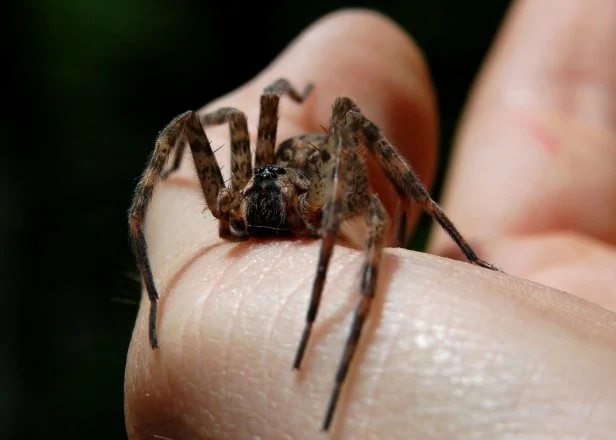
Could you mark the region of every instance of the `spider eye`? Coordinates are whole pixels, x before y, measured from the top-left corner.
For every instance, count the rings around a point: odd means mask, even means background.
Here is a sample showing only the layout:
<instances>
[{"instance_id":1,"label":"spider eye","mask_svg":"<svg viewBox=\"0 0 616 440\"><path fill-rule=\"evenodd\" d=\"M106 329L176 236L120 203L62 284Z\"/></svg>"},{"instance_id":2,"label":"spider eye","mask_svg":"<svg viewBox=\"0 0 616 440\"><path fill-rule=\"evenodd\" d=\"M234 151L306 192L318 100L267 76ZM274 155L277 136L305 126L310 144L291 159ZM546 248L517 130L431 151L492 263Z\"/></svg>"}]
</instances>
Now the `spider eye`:
<instances>
[{"instance_id":1,"label":"spider eye","mask_svg":"<svg viewBox=\"0 0 616 440\"><path fill-rule=\"evenodd\" d=\"M258 180L263 180L276 179L280 175L286 174L286 170L280 166L272 165L268 165L261 167L254 170L254 177Z\"/></svg>"}]
</instances>

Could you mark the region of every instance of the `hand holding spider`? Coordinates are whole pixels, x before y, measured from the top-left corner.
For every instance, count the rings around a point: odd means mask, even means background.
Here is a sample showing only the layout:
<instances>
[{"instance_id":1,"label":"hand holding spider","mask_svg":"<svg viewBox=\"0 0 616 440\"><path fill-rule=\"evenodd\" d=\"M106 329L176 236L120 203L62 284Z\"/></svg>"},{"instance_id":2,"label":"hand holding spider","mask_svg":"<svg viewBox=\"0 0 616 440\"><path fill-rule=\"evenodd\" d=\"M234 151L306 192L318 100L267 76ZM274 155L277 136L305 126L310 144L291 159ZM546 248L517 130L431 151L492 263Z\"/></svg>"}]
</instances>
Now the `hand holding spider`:
<instances>
[{"instance_id":1,"label":"hand holding spider","mask_svg":"<svg viewBox=\"0 0 616 440\"><path fill-rule=\"evenodd\" d=\"M213 436L244 436L257 433L269 438L282 431L301 433L305 439L316 430L349 322L340 320L351 313L344 304L355 301L354 287L360 259L355 251L337 247L331 270L336 278L335 289L326 289L320 323L324 329L309 349L309 359L300 380L289 371L289 362L302 322L292 317L305 316L305 294L314 274L313 263L319 243L266 242L244 245L220 243L215 232L218 226L207 213L203 216L200 192L185 176L193 176L189 167L158 188L149 216L148 231L151 256L163 296L159 326L164 333L165 349L153 355L146 348L144 310L140 314L127 370L127 405L129 430L148 429L150 433L177 438L201 431ZM432 370L439 349L462 353L466 360L448 361L471 374L476 360L483 360L495 330L523 322L526 327L513 336L518 351L532 358L537 353L523 343L549 341L554 330L517 309L502 294L514 296L517 305L529 303L531 308L545 309L552 292L519 282L504 283L466 267L401 251L387 252L386 279L379 291L374 322L365 347L340 426L344 433L361 432L369 414L370 428L382 433L418 426L410 418L426 418L432 389L442 377ZM317 83L316 98L304 106L283 105L278 138L282 140L294 134L319 131L318 125L328 119L334 94L347 94L358 101L410 160L424 180L431 161L414 156L434 153L434 117L429 84L418 57L401 34L380 19L358 15L334 18L312 30L312 39L303 40L255 82L207 108L213 109L228 105L245 109L253 125L257 118L255 104L264 84L279 76ZM490 239L481 242L482 254L516 274L514 270ZM477 350L464 345L468 338L450 332L467 328L487 338ZM365 48L378 44L391 51L380 60L366 57ZM224 143L227 127L207 131L215 146ZM354 51L334 45L323 47L331 39L357 42ZM389 211L393 212L395 198L383 189L378 191ZM315 48L315 35L321 39L319 57L307 61L304 54ZM563 313L571 299L564 295L551 313ZM361 81L349 83L345 70L363 72ZM484 199L475 197L476 188L464 195L469 204ZM182 418L193 411L202 415L190 423ZM456 413L460 424L473 406ZM382 32L366 33L366 22ZM463 205L451 219L464 218ZM473 237L473 224L460 229ZM378 68L383 61L392 71ZM449 396L450 387L440 391ZM439 337L438 329L449 333ZM228 154L218 156L224 163ZM576 339L568 332L564 338ZM435 384L421 382L427 378Z\"/></svg>"}]
</instances>

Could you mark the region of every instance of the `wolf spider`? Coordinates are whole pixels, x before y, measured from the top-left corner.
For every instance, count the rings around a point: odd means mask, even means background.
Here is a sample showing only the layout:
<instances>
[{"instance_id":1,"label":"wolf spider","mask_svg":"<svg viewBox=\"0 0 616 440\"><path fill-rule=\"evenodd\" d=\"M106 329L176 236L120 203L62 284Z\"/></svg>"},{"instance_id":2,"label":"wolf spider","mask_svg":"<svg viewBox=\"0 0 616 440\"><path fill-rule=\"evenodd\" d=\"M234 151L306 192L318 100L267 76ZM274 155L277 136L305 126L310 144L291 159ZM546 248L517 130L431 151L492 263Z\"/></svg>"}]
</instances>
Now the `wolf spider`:
<instances>
[{"instance_id":1,"label":"wolf spider","mask_svg":"<svg viewBox=\"0 0 616 440\"><path fill-rule=\"evenodd\" d=\"M499 270L478 257L429 194L411 167L373 122L367 119L349 97L339 97L334 101L328 133L296 136L283 142L275 149L280 96L287 95L298 103L303 102L313 88L310 83L301 95L286 79L280 79L265 88L261 97L254 171L252 165L246 114L234 108L222 108L200 117L193 111L186 112L173 119L158 136L153 154L136 188L129 214L130 231L137 262L150 300L149 339L153 349L158 348L156 329L158 295L147 254L143 222L155 185L179 167L187 140L207 206L219 223L220 238L236 241L246 240L251 236L274 236L287 235L321 237L320 253L305 325L293 364L294 370L300 367L317 313L334 244L342 221L363 214L367 225L364 259L359 288L361 296L338 369L322 429L327 430L331 424L338 400L374 296L382 252L385 245L388 215L377 195L371 192L368 185L368 172L360 151L365 148L373 155L400 197L396 230L397 244L404 244L407 218L411 198L424 208L433 219L443 227L471 263L491 270ZM229 123L231 142L231 186L227 188L203 127ZM163 169L175 146L176 150L174 161L166 173Z\"/></svg>"}]
</instances>

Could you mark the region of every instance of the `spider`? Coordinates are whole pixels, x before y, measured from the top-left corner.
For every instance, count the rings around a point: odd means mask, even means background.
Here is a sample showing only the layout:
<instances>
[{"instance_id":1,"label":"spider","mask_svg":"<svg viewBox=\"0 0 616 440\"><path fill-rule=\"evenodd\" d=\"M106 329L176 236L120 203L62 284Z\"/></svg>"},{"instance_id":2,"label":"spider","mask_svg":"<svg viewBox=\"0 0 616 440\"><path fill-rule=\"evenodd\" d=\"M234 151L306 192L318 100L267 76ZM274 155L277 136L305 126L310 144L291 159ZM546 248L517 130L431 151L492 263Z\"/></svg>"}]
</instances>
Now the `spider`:
<instances>
[{"instance_id":1,"label":"spider","mask_svg":"<svg viewBox=\"0 0 616 440\"><path fill-rule=\"evenodd\" d=\"M321 246L305 324L292 368L300 368L317 314L335 241L342 221L358 216L364 216L367 227L364 258L359 287L361 295L334 382L322 428L328 430L332 422L337 403L373 300L389 220L386 210L376 194L369 190L367 169L361 153L365 150L372 154L400 196L395 237L398 244L404 244L410 199L414 199L447 232L471 263L492 270L499 269L479 258L432 198L411 167L375 124L366 118L350 98L342 96L335 99L327 133L302 135L288 139L275 148L280 97L286 95L299 104L306 99L313 87L310 83L301 94L286 79L280 78L265 88L261 97L254 170L252 164L246 114L237 109L225 107L199 117L194 111L182 113L171 121L160 133L146 168L137 185L129 214L130 233L138 266L150 300L149 341L153 350L158 348L156 328L158 295L148 258L143 222L156 184L179 167L187 143L190 148L206 204L219 223L220 238L235 241L247 240L250 236L277 236L286 235L321 237ZM231 143L231 188L226 186L203 126L219 125L229 123ZM163 169L175 148L174 161L167 172Z\"/></svg>"}]
</instances>

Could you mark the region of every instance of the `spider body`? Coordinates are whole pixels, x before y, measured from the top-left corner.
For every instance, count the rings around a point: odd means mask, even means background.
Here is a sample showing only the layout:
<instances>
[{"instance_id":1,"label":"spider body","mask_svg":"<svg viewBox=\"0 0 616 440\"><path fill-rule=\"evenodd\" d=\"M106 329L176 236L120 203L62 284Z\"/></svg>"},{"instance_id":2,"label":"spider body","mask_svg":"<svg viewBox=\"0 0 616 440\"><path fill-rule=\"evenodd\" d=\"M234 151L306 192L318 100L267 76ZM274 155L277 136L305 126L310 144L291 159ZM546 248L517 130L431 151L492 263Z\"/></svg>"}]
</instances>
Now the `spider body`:
<instances>
[{"instance_id":1,"label":"spider body","mask_svg":"<svg viewBox=\"0 0 616 440\"><path fill-rule=\"evenodd\" d=\"M289 235L321 237L321 246L305 324L293 365L295 369L300 367L317 314L329 264L342 220L363 215L367 226L364 256L359 285L360 298L336 376L323 427L326 431L331 424L341 390L345 380L373 299L389 222L387 213L379 198L369 189L368 172L360 150L371 154L389 179L400 198L395 230L397 244L405 244L407 212L412 198L445 229L471 263L493 270L499 270L477 256L431 197L410 166L374 123L367 119L349 97L338 97L334 103L329 127L326 134L307 134L288 139L275 148L279 99L285 94L297 102L302 102L313 88L310 84L301 95L284 79L279 79L265 89L262 95L254 165L253 170L246 116L236 108L222 108L199 118L192 110L177 116L159 133L154 151L136 189L129 213L129 223L133 247L150 302L149 338L152 348L158 348L156 328L158 294L149 262L143 224L155 185L179 167L185 147L189 145L206 204L219 223L219 236L225 239L239 241L254 237ZM203 126L229 123L232 173L230 187L226 186ZM175 149L175 157L169 171L162 170Z\"/></svg>"}]
</instances>

